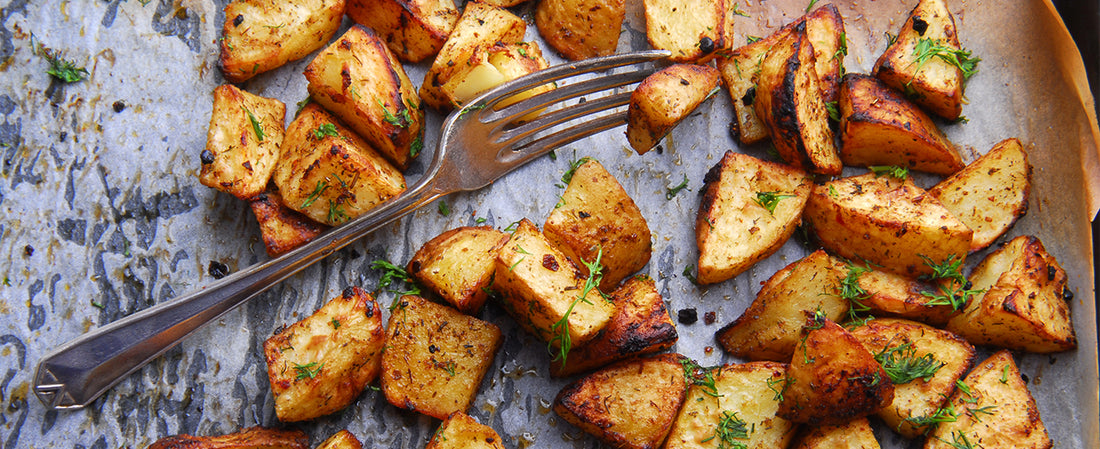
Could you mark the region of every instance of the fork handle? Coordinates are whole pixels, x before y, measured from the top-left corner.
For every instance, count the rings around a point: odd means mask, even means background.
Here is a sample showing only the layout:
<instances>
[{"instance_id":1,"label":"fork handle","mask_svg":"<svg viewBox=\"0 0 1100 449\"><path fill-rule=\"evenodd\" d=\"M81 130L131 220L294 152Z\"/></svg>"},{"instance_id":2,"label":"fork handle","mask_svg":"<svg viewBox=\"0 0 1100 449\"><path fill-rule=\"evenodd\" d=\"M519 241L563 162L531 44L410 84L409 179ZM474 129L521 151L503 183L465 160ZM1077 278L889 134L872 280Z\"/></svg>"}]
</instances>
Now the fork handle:
<instances>
[{"instance_id":1,"label":"fork handle","mask_svg":"<svg viewBox=\"0 0 1100 449\"><path fill-rule=\"evenodd\" d=\"M58 348L40 360L35 375L35 393L46 406L57 409L71 409L83 407L127 376L177 344L181 340L205 324L362 236L379 228L447 193L436 188L434 182L421 182L416 186L351 222L333 229L311 242L283 256L234 274L190 294L136 313L82 335Z\"/></svg>"}]
</instances>

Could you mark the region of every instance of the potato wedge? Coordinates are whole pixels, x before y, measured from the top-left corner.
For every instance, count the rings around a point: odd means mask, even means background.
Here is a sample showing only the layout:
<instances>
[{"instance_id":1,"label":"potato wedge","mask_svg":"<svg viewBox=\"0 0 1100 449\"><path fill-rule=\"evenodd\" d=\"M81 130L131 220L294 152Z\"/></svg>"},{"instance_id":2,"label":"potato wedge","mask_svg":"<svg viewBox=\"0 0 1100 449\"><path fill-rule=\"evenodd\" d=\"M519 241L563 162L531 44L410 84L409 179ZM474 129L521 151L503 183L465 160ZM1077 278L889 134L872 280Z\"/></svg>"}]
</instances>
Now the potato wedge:
<instances>
[{"instance_id":1,"label":"potato wedge","mask_svg":"<svg viewBox=\"0 0 1100 449\"><path fill-rule=\"evenodd\" d=\"M442 298L452 306L468 315L476 315L488 297L488 290L492 283L495 267L494 263L498 249L509 238L506 234L486 226L479 227L461 227L447 231L435 237L423 245L415 254L407 265L407 272L419 282Z\"/></svg>"},{"instance_id":2,"label":"potato wedge","mask_svg":"<svg viewBox=\"0 0 1100 449\"><path fill-rule=\"evenodd\" d=\"M548 44L566 58L573 60L578 60L615 54L626 11L625 0L540 0L535 13L535 23L540 34Z\"/></svg>"},{"instance_id":3,"label":"potato wedge","mask_svg":"<svg viewBox=\"0 0 1100 449\"><path fill-rule=\"evenodd\" d=\"M391 52L402 61L415 63L434 55L440 50L459 18L459 13L452 0L347 0L346 13L355 22L371 28L385 40Z\"/></svg>"},{"instance_id":4,"label":"potato wedge","mask_svg":"<svg viewBox=\"0 0 1100 449\"><path fill-rule=\"evenodd\" d=\"M613 447L622 448L658 448L665 439L685 397L687 386L684 367L681 363L683 357L678 354L663 354L657 356L622 362L586 376L564 387L554 400L554 411L565 420Z\"/></svg>"},{"instance_id":5,"label":"potato wedge","mask_svg":"<svg viewBox=\"0 0 1100 449\"><path fill-rule=\"evenodd\" d=\"M1007 447L1029 449L1048 449L1054 446L1042 421L1034 399L1023 380L1010 352L1002 350L980 363L970 372L951 398L950 402L957 417L956 421L940 423L925 442L924 449L947 449L963 446L994 448Z\"/></svg>"},{"instance_id":6,"label":"potato wedge","mask_svg":"<svg viewBox=\"0 0 1100 449\"><path fill-rule=\"evenodd\" d=\"M973 343L994 345L999 347L1045 353L1075 349L1077 343L1067 300L1066 273L1035 236L1019 236L985 258L972 272L969 278L975 290L983 291L963 311L948 322L947 329L961 335Z\"/></svg>"},{"instance_id":7,"label":"potato wedge","mask_svg":"<svg viewBox=\"0 0 1100 449\"><path fill-rule=\"evenodd\" d=\"M352 433L346 430L341 430L327 439L319 445L316 449L362 449L362 444Z\"/></svg>"},{"instance_id":8,"label":"potato wedge","mask_svg":"<svg viewBox=\"0 0 1100 449\"><path fill-rule=\"evenodd\" d=\"M974 231L970 252L986 248L1009 229L1018 218L1027 213L1030 190L1030 178L1031 170L1026 153L1018 139L1011 138L998 143L987 153L976 160L961 171L944 180L927 192L936 198L953 214Z\"/></svg>"},{"instance_id":9,"label":"potato wedge","mask_svg":"<svg viewBox=\"0 0 1100 449\"><path fill-rule=\"evenodd\" d=\"M734 107L738 138L741 143L748 145L768 139L769 133L766 124L758 117L754 107L757 91L755 76L765 55L772 46L791 32L791 28L785 27L765 38L738 48L726 54L720 54L716 59L716 65L729 92Z\"/></svg>"},{"instance_id":10,"label":"potato wedge","mask_svg":"<svg viewBox=\"0 0 1100 449\"><path fill-rule=\"evenodd\" d=\"M919 108L905 99L903 95L887 86L876 78L862 74L850 73L844 75L839 102L841 143L840 156L845 165L863 166L894 165L937 174L948 175L961 170L965 165L957 150L929 117Z\"/></svg>"},{"instance_id":11,"label":"potato wedge","mask_svg":"<svg viewBox=\"0 0 1100 449\"><path fill-rule=\"evenodd\" d=\"M936 284L922 280L907 277L872 267L849 263L847 267L848 273L847 278L853 278L856 285L862 292L856 300L875 316L886 316L906 318L941 327L955 314L955 309L949 304L938 304L928 295L942 293Z\"/></svg>"},{"instance_id":12,"label":"potato wedge","mask_svg":"<svg viewBox=\"0 0 1100 449\"><path fill-rule=\"evenodd\" d=\"M252 199L249 203L252 210L258 221L267 254L273 258L290 251L314 239L329 228L293 210L285 205L281 196L274 190L270 190Z\"/></svg>"},{"instance_id":13,"label":"potato wedge","mask_svg":"<svg viewBox=\"0 0 1100 449\"><path fill-rule=\"evenodd\" d=\"M278 100L256 96L227 84L215 88L213 108L205 148L200 155L201 169L199 179L202 184L225 192L244 200L248 200L264 191L281 154L280 150L284 137L285 104Z\"/></svg>"},{"instance_id":14,"label":"potato wedge","mask_svg":"<svg viewBox=\"0 0 1100 449\"><path fill-rule=\"evenodd\" d=\"M628 109L627 138L632 148L639 154L644 154L657 145L670 131L693 111L717 89L720 81L718 71L710 66L689 64L676 64L661 70L649 76L632 92Z\"/></svg>"},{"instance_id":15,"label":"potato wedge","mask_svg":"<svg viewBox=\"0 0 1100 449\"><path fill-rule=\"evenodd\" d=\"M285 422L308 420L338 411L350 404L378 376L385 338L380 311L372 296L358 287L347 287L341 295L331 300L310 316L283 329L265 341L263 347L272 392L275 398L275 412L279 420Z\"/></svg>"},{"instance_id":16,"label":"potato wedge","mask_svg":"<svg viewBox=\"0 0 1100 449\"><path fill-rule=\"evenodd\" d=\"M309 436L301 430L285 430L264 428L259 426L247 428L235 433L217 436L203 437L187 435L176 435L160 438L146 449L178 449L182 448L193 449L309 449Z\"/></svg>"},{"instance_id":17,"label":"potato wedge","mask_svg":"<svg viewBox=\"0 0 1100 449\"><path fill-rule=\"evenodd\" d=\"M343 120L397 167L405 169L423 148L422 131L424 116L416 90L399 62L380 37L368 28L355 24L342 36L318 54L306 68L305 73L311 98Z\"/></svg>"},{"instance_id":18,"label":"potato wedge","mask_svg":"<svg viewBox=\"0 0 1100 449\"><path fill-rule=\"evenodd\" d=\"M709 170L704 179L704 194L695 222L696 243L699 250L698 283L709 284L725 281L738 275L756 263L774 254L789 238L796 228L813 184L811 176L799 169L781 164L760 160L747 155L727 151L721 161Z\"/></svg>"},{"instance_id":19,"label":"potato wedge","mask_svg":"<svg viewBox=\"0 0 1100 449\"><path fill-rule=\"evenodd\" d=\"M441 424L424 449L504 449L501 438L497 432L490 427L479 423L473 417L457 411L450 414Z\"/></svg>"},{"instance_id":20,"label":"potato wedge","mask_svg":"<svg viewBox=\"0 0 1100 449\"><path fill-rule=\"evenodd\" d=\"M230 83L241 83L256 75L281 66L288 62L302 58L325 45L340 27L345 7L345 0L295 0L276 2L260 0L239 0L227 3L224 10L225 18L220 46L220 65L224 76Z\"/></svg>"},{"instance_id":21,"label":"potato wedge","mask_svg":"<svg viewBox=\"0 0 1100 449\"><path fill-rule=\"evenodd\" d=\"M705 62L718 50L726 47L726 28L727 0L643 0L647 40L654 49L668 50L672 53L669 59L675 62Z\"/></svg>"},{"instance_id":22,"label":"potato wedge","mask_svg":"<svg viewBox=\"0 0 1100 449\"><path fill-rule=\"evenodd\" d=\"M820 83L821 95L824 102L837 102L841 79L844 74L844 57L848 54L847 41L843 18L834 4L828 3L820 6L800 19L805 21L805 28L806 36L813 48L815 61L814 68Z\"/></svg>"},{"instance_id":23,"label":"potato wedge","mask_svg":"<svg viewBox=\"0 0 1100 449\"><path fill-rule=\"evenodd\" d=\"M963 261L968 253L973 232L955 217L934 198L907 178L900 180L891 176L879 176L868 174L845 178L814 186L802 217L813 229L822 246L833 253L850 260L865 260L892 272L912 277L932 274L932 268L925 262L925 258L937 264L950 260Z\"/></svg>"},{"instance_id":24,"label":"potato wedge","mask_svg":"<svg viewBox=\"0 0 1100 449\"><path fill-rule=\"evenodd\" d=\"M417 296L407 295L399 299L396 307L391 313L387 328L386 349L382 357L381 389L390 404L440 419L444 419L454 412L465 412L476 395L483 377L491 365L502 340L500 329L496 325L463 314L452 308L431 302Z\"/></svg>"},{"instance_id":25,"label":"potato wedge","mask_svg":"<svg viewBox=\"0 0 1100 449\"><path fill-rule=\"evenodd\" d=\"M859 418L843 424L815 427L805 427L803 432L791 447L791 449L880 449L880 445L874 435L873 431L867 418Z\"/></svg>"},{"instance_id":26,"label":"potato wedge","mask_svg":"<svg viewBox=\"0 0 1100 449\"><path fill-rule=\"evenodd\" d=\"M478 48L469 59L452 68L455 72L441 88L443 94L454 108L459 108L484 92L508 81L548 68L548 63L543 57L540 47L534 42L519 42L506 44L499 43L487 48ZM554 84L545 84L511 96L499 104L500 108L555 88Z\"/></svg>"}]
</instances>

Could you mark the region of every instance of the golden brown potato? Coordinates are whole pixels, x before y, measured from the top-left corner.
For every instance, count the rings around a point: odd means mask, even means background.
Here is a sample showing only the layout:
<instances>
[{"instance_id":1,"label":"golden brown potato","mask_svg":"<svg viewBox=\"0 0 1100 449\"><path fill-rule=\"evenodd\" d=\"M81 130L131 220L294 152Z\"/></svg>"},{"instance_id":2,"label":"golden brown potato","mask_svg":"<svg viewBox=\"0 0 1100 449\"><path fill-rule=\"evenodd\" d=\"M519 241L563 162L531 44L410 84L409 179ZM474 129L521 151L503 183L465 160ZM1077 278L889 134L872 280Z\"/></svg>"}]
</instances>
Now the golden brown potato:
<instances>
[{"instance_id":1,"label":"golden brown potato","mask_svg":"<svg viewBox=\"0 0 1100 449\"><path fill-rule=\"evenodd\" d=\"M459 18L459 13L451 0L347 0L347 15L356 22L372 29L384 39L392 53L404 62L415 63L434 55L440 50Z\"/></svg>"},{"instance_id":2,"label":"golden brown potato","mask_svg":"<svg viewBox=\"0 0 1100 449\"><path fill-rule=\"evenodd\" d=\"M653 48L671 51L670 60L677 62L703 62L710 58L715 52L727 46L725 41L727 28L725 22L727 11L727 2L723 0L643 0L647 40Z\"/></svg>"},{"instance_id":3,"label":"golden brown potato","mask_svg":"<svg viewBox=\"0 0 1100 449\"><path fill-rule=\"evenodd\" d=\"M615 54L625 13L625 0L540 0L535 13L535 23L540 34L548 44L565 57L572 60L578 60Z\"/></svg>"},{"instance_id":4,"label":"golden brown potato","mask_svg":"<svg viewBox=\"0 0 1100 449\"><path fill-rule=\"evenodd\" d=\"M260 97L241 90L234 86L226 84L218 87L213 92L214 100L206 146L200 155L201 171L199 178L202 184L231 194L241 199L248 200L264 191L280 155L280 150L284 137L285 104L278 100Z\"/></svg>"},{"instance_id":5,"label":"golden brown potato","mask_svg":"<svg viewBox=\"0 0 1100 449\"><path fill-rule=\"evenodd\" d=\"M757 92L755 77L764 57L772 46L792 31L788 26L765 38L751 43L724 54L720 54L716 59L716 65L729 92L734 108L738 134L740 142L747 145L763 141L769 137L768 130L765 124L757 115L754 105Z\"/></svg>"},{"instance_id":6,"label":"golden brown potato","mask_svg":"<svg viewBox=\"0 0 1100 449\"><path fill-rule=\"evenodd\" d=\"M951 304L939 304L931 299L927 294L942 294L937 285L923 280L911 278L885 271L849 263L847 277L851 277L862 292L856 293L861 296L856 300L868 309L870 313L876 316L890 316L910 319L941 327L956 313Z\"/></svg>"},{"instance_id":7,"label":"golden brown potato","mask_svg":"<svg viewBox=\"0 0 1100 449\"><path fill-rule=\"evenodd\" d=\"M563 388L554 400L554 411L566 421L616 448L657 449L665 439L684 399L687 386L684 368L680 354L663 354L657 356L622 362L581 378Z\"/></svg>"},{"instance_id":8,"label":"golden brown potato","mask_svg":"<svg viewBox=\"0 0 1100 449\"><path fill-rule=\"evenodd\" d=\"M813 184L812 177L802 170L781 164L760 160L747 155L727 151L722 160L708 171L704 179L704 194L695 222L696 241L699 251L698 272L697 281L702 284L722 282L736 276L777 251L793 233L797 226Z\"/></svg>"},{"instance_id":9,"label":"golden brown potato","mask_svg":"<svg viewBox=\"0 0 1100 449\"><path fill-rule=\"evenodd\" d=\"M783 363L769 362L750 362L743 364L730 364L713 369L713 384L694 384L690 386L685 401L673 425L664 449L735 448L739 447L760 448L786 448L797 429L797 424L775 416L785 379L787 366Z\"/></svg>"},{"instance_id":10,"label":"golden brown potato","mask_svg":"<svg viewBox=\"0 0 1100 449\"><path fill-rule=\"evenodd\" d=\"M451 68L453 73L448 81L443 84L441 91L453 107L459 108L483 93L508 81L548 68L548 63L543 57L540 47L534 42L518 42L508 44L498 43L487 48L479 47L470 58ZM512 96L498 104L501 108L554 88L554 84L545 84Z\"/></svg>"},{"instance_id":11,"label":"golden brown potato","mask_svg":"<svg viewBox=\"0 0 1100 449\"><path fill-rule=\"evenodd\" d=\"M873 77L861 74L851 73L844 75L839 102L841 144L840 155L844 164L859 166L894 165L932 173L947 175L961 170L965 165L957 150L926 114L900 94Z\"/></svg>"},{"instance_id":12,"label":"golden brown potato","mask_svg":"<svg viewBox=\"0 0 1100 449\"><path fill-rule=\"evenodd\" d=\"M1018 139L1010 138L999 143L961 171L944 180L928 191L965 224L973 230L974 234L970 249L973 252L987 247L1010 228L1016 220L1027 212L1030 189L1031 168L1026 154Z\"/></svg>"},{"instance_id":13,"label":"golden brown potato","mask_svg":"<svg viewBox=\"0 0 1100 449\"><path fill-rule=\"evenodd\" d=\"M479 423L472 417L462 412L457 411L450 414L443 422L429 441L425 449L505 449L498 433L490 427Z\"/></svg>"},{"instance_id":14,"label":"golden brown potato","mask_svg":"<svg viewBox=\"0 0 1100 449\"><path fill-rule=\"evenodd\" d=\"M791 447L793 449L880 449L880 445L874 435L873 431L867 418L859 418L846 423L816 427L805 427L803 432Z\"/></svg>"},{"instance_id":15,"label":"golden brown potato","mask_svg":"<svg viewBox=\"0 0 1100 449\"><path fill-rule=\"evenodd\" d=\"M841 78L844 74L844 58L847 54L846 34L842 17L836 7L831 2L820 6L800 19L805 21L805 31L814 51L815 71L820 81L821 95L824 102L832 102L837 101Z\"/></svg>"},{"instance_id":16,"label":"golden brown potato","mask_svg":"<svg viewBox=\"0 0 1100 449\"><path fill-rule=\"evenodd\" d=\"M434 292L455 308L469 315L476 315L488 297L487 291L492 282L498 248L508 238L506 234L486 226L480 227L461 227L447 231L435 237L423 245L415 254L408 264L407 270L410 275L427 288Z\"/></svg>"},{"instance_id":17,"label":"golden brown potato","mask_svg":"<svg viewBox=\"0 0 1100 449\"><path fill-rule=\"evenodd\" d=\"M277 165L272 177L286 206L298 211L316 221L330 225L337 225L355 218L386 200L403 192L406 186L403 175L356 134L319 106L312 104L305 106L289 127L282 151L282 158Z\"/></svg>"},{"instance_id":18,"label":"golden brown potato","mask_svg":"<svg viewBox=\"0 0 1100 449\"><path fill-rule=\"evenodd\" d=\"M735 356L755 360L789 361L799 342L801 329L805 322L804 313L820 310L830 320L840 320L848 311L850 302L834 294L839 287L839 281L843 274L843 265L823 251L819 250L787 266L773 275L763 286L753 302L740 317L717 332L716 339L725 350Z\"/></svg>"},{"instance_id":19,"label":"golden brown potato","mask_svg":"<svg viewBox=\"0 0 1100 449\"><path fill-rule=\"evenodd\" d=\"M225 20L221 40L220 63L224 77L231 83L241 83L260 73L279 67L288 62L302 58L325 45L340 27L345 7L345 0L295 0L275 2L260 0L235 0L225 6Z\"/></svg>"},{"instance_id":20,"label":"golden brown potato","mask_svg":"<svg viewBox=\"0 0 1100 449\"><path fill-rule=\"evenodd\" d=\"M555 208L547 218L543 232L547 239L582 269L581 273L590 274L583 263L594 261L598 254L604 268L600 285L601 291L613 291L623 279L640 270L649 262L652 253L651 232L640 210L615 178L595 159L582 159L573 172L567 187Z\"/></svg>"},{"instance_id":21,"label":"golden brown potato","mask_svg":"<svg viewBox=\"0 0 1100 449\"><path fill-rule=\"evenodd\" d=\"M961 335L971 342L1042 353L1056 352L1074 349L1077 344L1068 304L1065 298L1067 290L1065 272L1037 238L1032 236L1019 236L985 258L972 272L969 278L975 290L984 291L968 304L964 311L947 322L947 329Z\"/></svg>"},{"instance_id":22,"label":"golden brown potato","mask_svg":"<svg viewBox=\"0 0 1100 449\"><path fill-rule=\"evenodd\" d=\"M930 449L968 447L1038 449L1050 449L1053 444L1042 421L1034 399L1028 390L1010 353L1002 350L979 364L970 372L951 398L950 402L957 417L954 421L940 423L925 442L924 449Z\"/></svg>"},{"instance_id":23,"label":"golden brown potato","mask_svg":"<svg viewBox=\"0 0 1100 449\"><path fill-rule=\"evenodd\" d=\"M346 430L341 430L327 439L319 445L316 449L362 449L362 444L352 433Z\"/></svg>"},{"instance_id":24,"label":"golden brown potato","mask_svg":"<svg viewBox=\"0 0 1100 449\"><path fill-rule=\"evenodd\" d=\"M315 239L319 235L329 228L293 210L285 205L281 196L274 190L270 190L257 196L250 201L250 206L258 221L267 254L272 258L277 257Z\"/></svg>"},{"instance_id":25,"label":"golden brown potato","mask_svg":"<svg viewBox=\"0 0 1100 449\"><path fill-rule=\"evenodd\" d=\"M794 352L787 373L786 386L777 411L777 416L796 422L805 423L815 426L841 424L856 418L868 416L889 405L894 397L894 387L887 374L875 359L853 335L821 314L806 313L806 323L801 332L802 338Z\"/></svg>"},{"instance_id":26,"label":"golden brown potato","mask_svg":"<svg viewBox=\"0 0 1100 449\"><path fill-rule=\"evenodd\" d=\"M632 92L628 109L627 138L632 148L639 154L644 154L652 148L717 89L720 81L718 71L710 66L690 64L676 64L661 70L649 76Z\"/></svg>"},{"instance_id":27,"label":"golden brown potato","mask_svg":"<svg viewBox=\"0 0 1100 449\"><path fill-rule=\"evenodd\" d=\"M573 348L565 363L560 360L552 360L550 374L556 377L564 377L601 367L626 358L659 352L671 348L678 339L677 331L653 280L646 275L638 275L626 281L610 295L615 307L615 313L608 324L590 341L581 347Z\"/></svg>"},{"instance_id":28,"label":"golden brown potato","mask_svg":"<svg viewBox=\"0 0 1100 449\"><path fill-rule=\"evenodd\" d=\"M176 435L160 438L146 449L309 449L309 437L305 432L298 430L283 430L258 427L252 427L232 434L208 437L200 437L188 435Z\"/></svg>"},{"instance_id":29,"label":"golden brown potato","mask_svg":"<svg viewBox=\"0 0 1100 449\"><path fill-rule=\"evenodd\" d=\"M275 412L279 420L286 422L308 420L340 410L352 402L379 373L381 355L385 339L380 310L371 295L357 287L347 287L340 296L334 298L310 316L283 329L265 341L264 351L272 393L275 398Z\"/></svg>"},{"instance_id":30,"label":"golden brown potato","mask_svg":"<svg viewBox=\"0 0 1100 449\"><path fill-rule=\"evenodd\" d=\"M932 112L950 120L956 120L960 115L964 100L963 86L965 79L977 71L976 66L979 59L960 47L953 18L944 0L920 0L897 35L895 40L877 60L872 73L886 84L906 94L913 101ZM945 59L948 55L959 61L959 65L954 65Z\"/></svg>"},{"instance_id":31,"label":"golden brown potato","mask_svg":"<svg viewBox=\"0 0 1100 449\"><path fill-rule=\"evenodd\" d=\"M810 224L822 246L833 253L850 260L865 260L892 272L913 277L933 274L926 260L939 264L949 261L963 261L968 253L973 232L956 218L935 199L909 179L900 179L868 173L863 175L844 178L813 187L802 218Z\"/></svg>"},{"instance_id":32,"label":"golden brown potato","mask_svg":"<svg viewBox=\"0 0 1100 449\"><path fill-rule=\"evenodd\" d=\"M407 168L411 160L419 154L423 146L422 131L424 116L416 90L399 62L380 37L368 28L356 25L317 55L305 70L309 93L313 100L338 116L365 139L371 143L372 147L401 169Z\"/></svg>"},{"instance_id":33,"label":"golden brown potato","mask_svg":"<svg viewBox=\"0 0 1100 449\"><path fill-rule=\"evenodd\" d=\"M484 375L492 364L493 359L502 341L501 332L496 325L463 314L452 308L430 302L417 296L402 296L391 313L387 330L386 349L382 357L381 388L388 402L395 406L442 419L454 412L465 412L476 394Z\"/></svg>"}]
</instances>

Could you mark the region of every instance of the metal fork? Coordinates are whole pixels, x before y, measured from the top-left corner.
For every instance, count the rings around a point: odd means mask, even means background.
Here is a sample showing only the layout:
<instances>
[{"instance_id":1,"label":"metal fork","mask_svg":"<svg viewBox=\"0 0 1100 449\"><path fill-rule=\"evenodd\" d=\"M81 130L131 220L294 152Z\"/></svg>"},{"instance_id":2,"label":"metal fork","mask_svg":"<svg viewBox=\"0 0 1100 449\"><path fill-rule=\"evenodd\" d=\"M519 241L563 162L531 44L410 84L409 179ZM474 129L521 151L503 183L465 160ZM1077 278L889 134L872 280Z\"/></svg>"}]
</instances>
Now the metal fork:
<instances>
[{"instance_id":1,"label":"metal fork","mask_svg":"<svg viewBox=\"0 0 1100 449\"><path fill-rule=\"evenodd\" d=\"M615 93L565 107L553 108L563 102L637 83L656 69L649 63L669 55L664 51L649 51L598 58L554 67L514 80L491 90L449 115L443 127L441 140L425 175L405 192L356 219L283 256L232 275L188 295L141 311L78 337L42 358L35 373L35 394L48 408L73 409L84 407L115 384L172 347L195 330L292 275L359 238L440 197L454 192L480 189L527 162L565 144L625 123L625 109L562 129L556 129L592 115L628 104L630 92ZM497 106L505 99L535 87L589 73L627 66L637 66L633 70L591 78L542 93L504 107Z\"/></svg>"}]
</instances>

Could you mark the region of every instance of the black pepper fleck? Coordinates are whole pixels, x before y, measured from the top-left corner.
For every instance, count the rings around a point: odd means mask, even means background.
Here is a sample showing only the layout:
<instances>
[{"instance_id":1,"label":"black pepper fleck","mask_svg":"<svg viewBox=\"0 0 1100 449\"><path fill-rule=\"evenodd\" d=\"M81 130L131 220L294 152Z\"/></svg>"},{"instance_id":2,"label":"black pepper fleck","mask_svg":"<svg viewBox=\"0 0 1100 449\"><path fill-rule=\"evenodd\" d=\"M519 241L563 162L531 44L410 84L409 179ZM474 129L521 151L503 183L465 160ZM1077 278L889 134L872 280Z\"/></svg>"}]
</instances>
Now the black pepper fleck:
<instances>
[{"instance_id":1,"label":"black pepper fleck","mask_svg":"<svg viewBox=\"0 0 1100 449\"><path fill-rule=\"evenodd\" d=\"M700 39L699 43L699 47L702 52L708 54L715 50L715 42L710 38L705 36Z\"/></svg>"},{"instance_id":2,"label":"black pepper fleck","mask_svg":"<svg viewBox=\"0 0 1100 449\"><path fill-rule=\"evenodd\" d=\"M244 18L243 19L243 15L237 15L233 20L233 25L236 27L240 26L243 22Z\"/></svg>"},{"instance_id":3,"label":"black pepper fleck","mask_svg":"<svg viewBox=\"0 0 1100 449\"><path fill-rule=\"evenodd\" d=\"M686 325L690 325L695 323L698 319L697 310L693 308L683 309L679 310L677 314L679 323Z\"/></svg>"},{"instance_id":4,"label":"black pepper fleck","mask_svg":"<svg viewBox=\"0 0 1100 449\"><path fill-rule=\"evenodd\" d=\"M225 264L211 260L208 266L208 274L217 279L221 279L229 274L229 267Z\"/></svg>"},{"instance_id":5,"label":"black pepper fleck","mask_svg":"<svg viewBox=\"0 0 1100 449\"><path fill-rule=\"evenodd\" d=\"M119 113L125 110L127 106L122 100L117 100L119 101L114 102L112 106L114 112Z\"/></svg>"},{"instance_id":6,"label":"black pepper fleck","mask_svg":"<svg viewBox=\"0 0 1100 449\"><path fill-rule=\"evenodd\" d=\"M34 249L31 245L26 245L24 248L24 255L27 257L33 256L35 250Z\"/></svg>"},{"instance_id":7,"label":"black pepper fleck","mask_svg":"<svg viewBox=\"0 0 1100 449\"><path fill-rule=\"evenodd\" d=\"M200 154L200 159L201 163L205 165L215 163L215 155L210 151L204 149Z\"/></svg>"}]
</instances>

